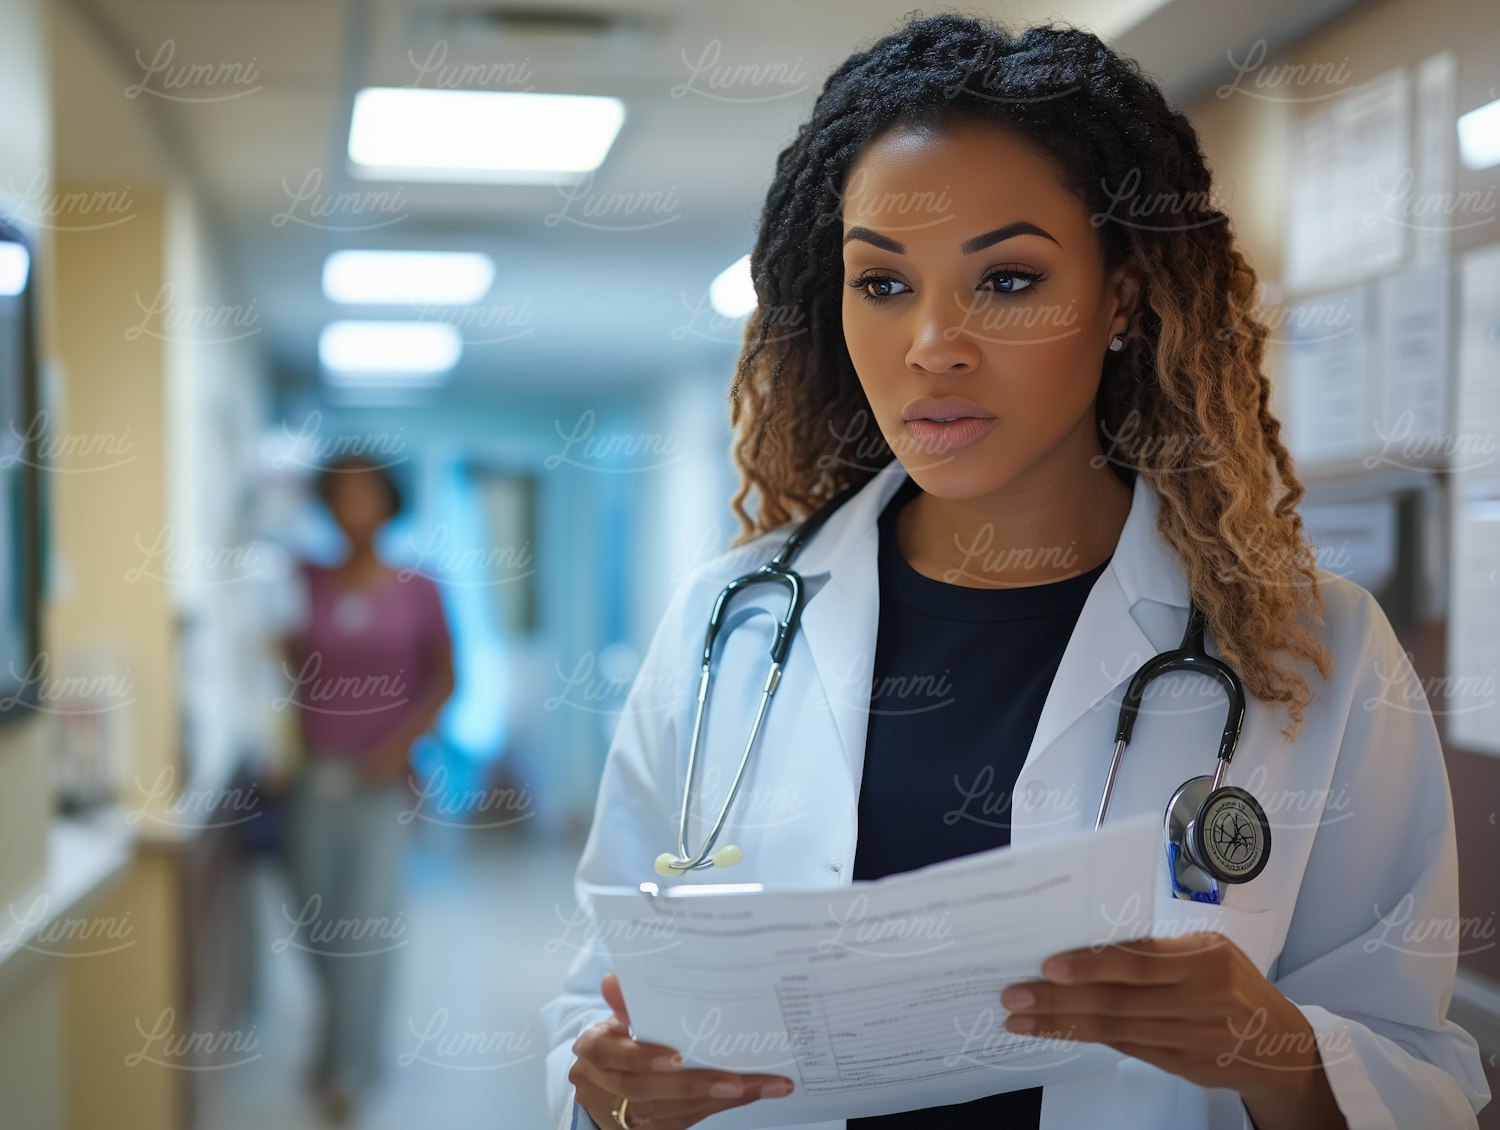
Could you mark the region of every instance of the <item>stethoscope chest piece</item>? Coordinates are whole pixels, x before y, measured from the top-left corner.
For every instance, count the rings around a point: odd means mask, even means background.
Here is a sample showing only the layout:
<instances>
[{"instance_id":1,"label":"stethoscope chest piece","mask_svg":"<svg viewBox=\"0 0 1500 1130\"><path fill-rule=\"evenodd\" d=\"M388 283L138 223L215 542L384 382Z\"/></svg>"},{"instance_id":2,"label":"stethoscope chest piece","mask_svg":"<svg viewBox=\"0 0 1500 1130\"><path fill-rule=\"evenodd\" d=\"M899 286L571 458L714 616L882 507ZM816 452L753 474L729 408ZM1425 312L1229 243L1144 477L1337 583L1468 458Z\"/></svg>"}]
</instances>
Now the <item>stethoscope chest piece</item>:
<instances>
[{"instance_id":1,"label":"stethoscope chest piece","mask_svg":"<svg viewBox=\"0 0 1500 1130\"><path fill-rule=\"evenodd\" d=\"M1214 776L1197 776L1183 783L1172 796L1165 813L1164 828L1174 892L1197 901L1219 902L1217 883L1241 884L1255 879L1268 863L1271 843L1270 825L1261 804L1246 789L1228 785L1214 788Z\"/></svg>"}]
</instances>

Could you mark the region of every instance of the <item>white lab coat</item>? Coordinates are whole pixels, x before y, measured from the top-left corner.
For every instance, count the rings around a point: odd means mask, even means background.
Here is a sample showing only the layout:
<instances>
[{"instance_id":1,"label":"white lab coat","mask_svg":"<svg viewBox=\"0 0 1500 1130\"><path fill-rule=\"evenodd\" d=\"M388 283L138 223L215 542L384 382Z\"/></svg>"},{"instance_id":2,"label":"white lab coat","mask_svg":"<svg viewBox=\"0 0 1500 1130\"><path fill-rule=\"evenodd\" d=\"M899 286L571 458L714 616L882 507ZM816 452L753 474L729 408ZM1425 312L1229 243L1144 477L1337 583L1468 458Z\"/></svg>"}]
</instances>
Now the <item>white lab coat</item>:
<instances>
[{"instance_id":1,"label":"white lab coat","mask_svg":"<svg viewBox=\"0 0 1500 1130\"><path fill-rule=\"evenodd\" d=\"M1273 846L1265 872L1248 884L1226 886L1222 908L1158 896L1158 914L1180 920L1212 914L1213 927L1237 941L1261 931L1270 939L1263 971L1304 1014L1318 1035L1329 1083L1351 1130L1471 1127L1489 1096L1476 1041L1446 1017L1455 975L1459 915L1454 821L1443 755L1422 690L1381 608L1363 587L1320 571L1334 672L1327 686L1306 666L1315 695L1296 743L1286 747L1279 734L1285 715L1250 697L1229 781L1254 791L1271 819ZM850 881L878 618L877 517L906 474L894 459L829 518L795 563L811 594L733 814L718 842L741 844L745 860L731 869L694 871L684 881L836 887ZM1137 475L1131 509L1110 562L1089 593L1046 699L1010 808L1011 843L1019 846L1091 828L1111 754L1119 704L1131 675L1147 657L1180 645L1189 603L1185 574L1156 528L1157 494ZM790 522L697 568L676 588L630 692L602 775L594 823L578 867L575 894L586 913L585 883L633 886L655 878L654 857L676 847L677 815L708 613L724 583L768 560L793 527ZM1040 1129L1249 1130L1251 1123L1235 1091L1202 1088L1133 1058L1100 1073L1044 1087ZM734 600L736 630L722 646L704 742L706 795L695 796L695 851L732 778L764 681L774 620L786 607L782 588L758 586ZM1154 707L1148 697L1125 754L1107 819L1161 811L1186 778L1212 772L1224 707L1173 710L1170 691ZM608 949L570 928L564 944L580 944L562 994L544 1006L549 1101L558 1128L590 1127L567 1079L575 1037L611 1013L598 991ZM811 1124L801 1130L845 1130L840 1120Z\"/></svg>"}]
</instances>

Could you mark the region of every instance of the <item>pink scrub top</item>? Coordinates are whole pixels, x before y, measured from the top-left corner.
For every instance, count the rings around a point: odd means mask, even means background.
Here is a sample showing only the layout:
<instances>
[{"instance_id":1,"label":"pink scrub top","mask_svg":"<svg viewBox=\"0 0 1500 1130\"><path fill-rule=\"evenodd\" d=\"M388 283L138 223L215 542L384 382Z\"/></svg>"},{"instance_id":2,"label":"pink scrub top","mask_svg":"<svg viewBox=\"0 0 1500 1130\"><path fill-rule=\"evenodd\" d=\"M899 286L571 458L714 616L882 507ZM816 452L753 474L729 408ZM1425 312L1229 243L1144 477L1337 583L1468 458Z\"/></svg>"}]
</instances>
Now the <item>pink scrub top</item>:
<instances>
[{"instance_id":1,"label":"pink scrub top","mask_svg":"<svg viewBox=\"0 0 1500 1130\"><path fill-rule=\"evenodd\" d=\"M298 566L306 597L304 627L298 639L299 656L291 699L297 704L303 738L310 756L357 757L376 747L422 698L436 670L435 658L451 644L438 586L421 573L393 569L372 585L356 589L340 587L330 570L304 561Z\"/></svg>"}]
</instances>

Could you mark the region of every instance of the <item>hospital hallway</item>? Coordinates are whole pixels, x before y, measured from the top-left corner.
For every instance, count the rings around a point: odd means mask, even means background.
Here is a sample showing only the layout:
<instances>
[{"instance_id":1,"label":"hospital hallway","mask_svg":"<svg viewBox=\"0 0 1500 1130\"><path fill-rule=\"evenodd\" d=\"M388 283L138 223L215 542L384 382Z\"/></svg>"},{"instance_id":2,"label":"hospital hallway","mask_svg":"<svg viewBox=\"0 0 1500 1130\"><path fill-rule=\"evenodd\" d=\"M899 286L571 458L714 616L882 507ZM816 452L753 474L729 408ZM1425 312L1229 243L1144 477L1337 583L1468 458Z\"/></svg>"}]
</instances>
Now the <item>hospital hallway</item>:
<instances>
[{"instance_id":1,"label":"hospital hallway","mask_svg":"<svg viewBox=\"0 0 1500 1130\"><path fill-rule=\"evenodd\" d=\"M364 1130L413 1130L418 1126L458 1130L505 1130L548 1126L543 1075L538 1067L546 1051L537 1009L556 992L577 940L563 922L572 904L558 905L559 892L567 892L578 849L527 835L522 824L500 829L459 828L413 820L403 872L408 895L402 910L410 928L399 954L384 1040L385 1078L372 1090L356 1124ZM218 1130L317 1130L325 1125L301 1083L317 1021L312 969L305 954L286 944L288 893L281 869L263 861L254 866L256 1001L244 1021L254 1025L260 1055L220 1074L204 1094L200 1125Z\"/></svg>"}]
</instances>

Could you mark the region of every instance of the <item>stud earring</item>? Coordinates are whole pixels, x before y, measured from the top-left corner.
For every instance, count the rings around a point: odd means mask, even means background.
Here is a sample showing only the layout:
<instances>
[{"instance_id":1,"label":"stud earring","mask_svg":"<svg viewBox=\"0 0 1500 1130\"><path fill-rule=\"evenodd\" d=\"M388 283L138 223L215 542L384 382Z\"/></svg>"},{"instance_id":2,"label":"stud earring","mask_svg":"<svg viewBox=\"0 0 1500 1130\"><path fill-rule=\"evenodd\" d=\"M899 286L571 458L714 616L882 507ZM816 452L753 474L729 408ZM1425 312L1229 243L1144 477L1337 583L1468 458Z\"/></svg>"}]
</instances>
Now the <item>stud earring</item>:
<instances>
[{"instance_id":1,"label":"stud earring","mask_svg":"<svg viewBox=\"0 0 1500 1130\"><path fill-rule=\"evenodd\" d=\"M1123 349L1125 343L1122 335L1116 334L1112 338L1108 347L1110 351L1117 352Z\"/></svg>"}]
</instances>

